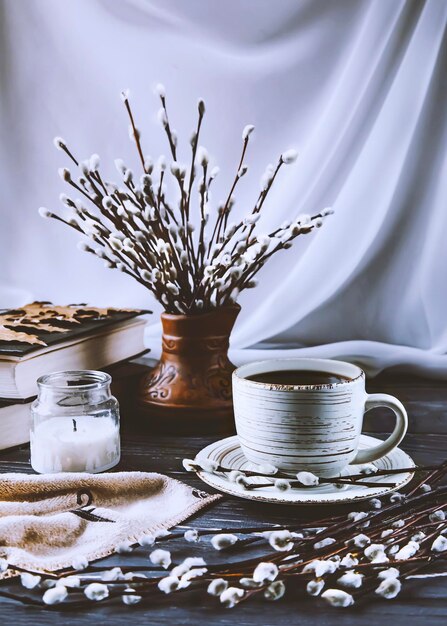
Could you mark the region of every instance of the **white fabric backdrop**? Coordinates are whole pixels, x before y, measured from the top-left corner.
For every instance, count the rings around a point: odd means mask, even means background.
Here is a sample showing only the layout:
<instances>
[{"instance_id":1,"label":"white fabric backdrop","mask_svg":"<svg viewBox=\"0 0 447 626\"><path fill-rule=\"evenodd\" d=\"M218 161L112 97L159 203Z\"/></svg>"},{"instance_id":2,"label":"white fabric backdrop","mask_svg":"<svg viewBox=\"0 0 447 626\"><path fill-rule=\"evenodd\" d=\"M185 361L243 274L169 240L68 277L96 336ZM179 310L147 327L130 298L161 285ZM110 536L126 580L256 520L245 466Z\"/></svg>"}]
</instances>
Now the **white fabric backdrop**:
<instances>
[{"instance_id":1,"label":"white fabric backdrop","mask_svg":"<svg viewBox=\"0 0 447 626\"><path fill-rule=\"evenodd\" d=\"M263 168L284 149L295 146L301 154L298 162L284 171L266 206L264 223L267 228L301 212L312 212L331 204L337 212L316 235L306 237L263 269L259 288L241 296L242 312L232 341L236 362L266 356L262 349L239 350L260 343L278 353L346 357L364 364L371 373L394 365L447 377L447 249L446 74L447 0L188 0L0 0L0 126L1 140L0 307L32 297L57 301L158 307L144 290L121 274L103 268L97 260L76 250L76 236L58 223L40 220L37 206L55 207L62 185L55 171L65 160L52 146L52 137L61 134L82 159L97 151L112 177L114 158L119 157L137 165L119 92L128 86L148 154L166 153L165 139L154 118L159 105L151 90L158 81L166 84L171 115L186 152L198 96L206 98L207 114L203 141L223 171L213 196L217 203L224 195L236 165L242 127L248 122L256 125L256 140L250 152L250 175L242 181L236 210L246 212L254 202ZM159 327L155 324L148 334L148 341L159 344Z\"/></svg>"}]
</instances>

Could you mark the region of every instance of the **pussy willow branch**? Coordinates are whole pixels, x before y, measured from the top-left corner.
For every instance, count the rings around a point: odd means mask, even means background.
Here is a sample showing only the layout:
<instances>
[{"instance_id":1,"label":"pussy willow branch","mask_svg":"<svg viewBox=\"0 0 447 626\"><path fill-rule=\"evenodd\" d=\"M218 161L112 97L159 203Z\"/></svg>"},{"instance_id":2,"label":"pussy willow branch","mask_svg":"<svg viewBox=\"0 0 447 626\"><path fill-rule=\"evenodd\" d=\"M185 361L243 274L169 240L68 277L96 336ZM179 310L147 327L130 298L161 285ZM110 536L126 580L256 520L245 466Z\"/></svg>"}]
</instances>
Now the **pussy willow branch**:
<instances>
[{"instance_id":1,"label":"pussy willow branch","mask_svg":"<svg viewBox=\"0 0 447 626\"><path fill-rule=\"evenodd\" d=\"M190 209L190 204L192 188L195 176L195 164L198 144L199 142L200 132L204 114L204 108L200 106L198 108L198 118L197 127L192 141L191 150L191 160L189 176L189 180L187 196L186 217L189 221Z\"/></svg>"},{"instance_id":2,"label":"pussy willow branch","mask_svg":"<svg viewBox=\"0 0 447 626\"><path fill-rule=\"evenodd\" d=\"M144 172L146 172L145 161L140 141L140 135L139 131L136 127L131 109L130 104L127 97L124 97L124 102L132 127L133 135L142 166Z\"/></svg>"},{"instance_id":3,"label":"pussy willow branch","mask_svg":"<svg viewBox=\"0 0 447 626\"><path fill-rule=\"evenodd\" d=\"M402 501L385 503L380 510L369 511L365 517L356 521L346 519L346 515L340 514L298 524L296 532L302 529L306 532L303 538L292 538L293 548L283 553L269 549L262 557L251 558L225 565L217 564L206 566L208 571L199 579L195 579L188 588L176 593L186 593L197 590L204 591L211 580L217 577L227 579L233 586L240 577L249 577L261 559L276 562L279 567L278 580L287 580L288 584L301 585L315 576L312 572L304 572L303 568L316 559L325 560L350 553L360 561L357 565L342 567L324 577L327 586L338 586L337 579L345 570L352 569L363 573L363 583L361 589L349 589L356 601L371 596L378 584L377 573L390 567L398 567L401 580L424 570L433 563L446 561L447 553L433 553L430 549L431 542L447 528L447 520L440 520L437 524L430 519L431 514L447 505L447 486L433 488L447 470L444 464L435 471L430 470L424 481L431 486L432 490L405 496ZM395 520L404 520L404 527L393 528L393 533L384 540L387 550L397 542L401 545L409 540L416 528L429 531L420 541L420 549L415 556L396 560L391 555L387 563L376 563L366 560L361 549L352 544L352 537L359 533L367 533L372 542L381 535L382 531L390 528ZM134 594L142 597L142 603L146 600L158 601L162 595L155 586L165 577L160 575L160 568L152 565L135 566L122 566L122 572L152 571L159 574L148 579L135 577L122 581L109 581L105 584L110 585L109 601L122 595L126 586L131 583ZM78 598L88 584L100 580L98 576L108 568L93 565L81 572L75 572L81 578L81 588L69 589L69 601L57 607L63 610L68 607L92 605L90 601ZM234 532L240 535L263 532L263 527L255 526L247 529L232 528L212 529L200 529L200 535L210 535L217 531ZM233 553L239 544L242 550L265 539L257 535L240 541L229 548ZM0 590L0 594L25 603L40 604L34 599L8 591ZM244 600L263 593L269 582L245 591ZM157 539L156 543L178 539L184 528ZM320 542L330 536L334 542L319 549L315 548L315 543ZM46 578L59 578L62 584L65 573L39 574ZM268 526L268 531L275 531L279 529L278 525ZM299 592L304 591L303 587L298 587Z\"/></svg>"},{"instance_id":4,"label":"pussy willow branch","mask_svg":"<svg viewBox=\"0 0 447 626\"><path fill-rule=\"evenodd\" d=\"M174 161L177 161L176 145L174 140L172 131L170 126L168 113L166 103L166 99L164 95L160 95L160 98L164 112L166 117L166 121L164 125L168 139L170 148Z\"/></svg>"},{"instance_id":5,"label":"pussy willow branch","mask_svg":"<svg viewBox=\"0 0 447 626\"><path fill-rule=\"evenodd\" d=\"M145 160L140 137L127 92L123 92L122 97L130 122L131 138L135 144L143 174L139 182L119 158L115 164L125 186L118 186L103 179L99 169L99 158L96 154L81 164L61 138L56 138L55 143L82 172L79 180L66 169L60 169L60 175L82 198L92 204L94 210L88 210L80 201L65 197L62 202L75 213L66 218L46 209L41 210L41 216L55 218L89 239L93 245L81 243L82 249L102 259L108 267L117 268L131 276L151 291L169 313L205 313L219 306L233 305L240 291L254 286L253 278L273 254L289 247L298 234L307 234L331 212L328 208L319 214L317 222L307 216L309 223L297 218L267 234L255 235L255 217L259 214L281 166L294 161L297 155L293 150L282 153L275 167L269 166L261 181L261 191L253 209L246 217L228 227L228 217L234 202L233 194L239 181L247 171L244 161L253 127L248 125L242 134L243 143L237 171L225 201L219 210L210 208L210 188L219 168L213 168L208 176L209 157L206 150L198 145L205 109L204 101L199 101L197 126L191 141L191 160L189 171L177 162L177 139L169 120L164 88L158 89L162 107L160 117L174 162L168 165L162 157L155 168L150 159ZM177 204L170 205L164 192L165 172L167 167L176 181L180 196ZM195 182L198 186L199 228L195 231L190 219ZM196 175L197 160L203 168L203 177ZM207 224L212 236L207 238L206 228Z\"/></svg>"},{"instance_id":6,"label":"pussy willow branch","mask_svg":"<svg viewBox=\"0 0 447 626\"><path fill-rule=\"evenodd\" d=\"M222 224L227 220L231 200L235 189L240 179L239 173L243 164L249 141L249 137L246 137L243 141L242 151L239 163L234 180L227 197L220 212L219 212L210 241L208 251L208 255L214 240L214 236L218 241Z\"/></svg>"}]
</instances>

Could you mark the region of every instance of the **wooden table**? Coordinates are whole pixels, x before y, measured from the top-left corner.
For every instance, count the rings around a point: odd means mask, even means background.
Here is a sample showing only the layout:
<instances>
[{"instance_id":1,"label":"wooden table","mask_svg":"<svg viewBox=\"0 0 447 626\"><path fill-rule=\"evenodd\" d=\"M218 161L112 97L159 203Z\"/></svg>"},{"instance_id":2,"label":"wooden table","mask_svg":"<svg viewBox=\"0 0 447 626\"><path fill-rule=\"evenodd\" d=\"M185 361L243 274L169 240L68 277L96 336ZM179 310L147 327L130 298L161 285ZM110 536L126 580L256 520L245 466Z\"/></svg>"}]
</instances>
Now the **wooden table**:
<instances>
[{"instance_id":1,"label":"wooden table","mask_svg":"<svg viewBox=\"0 0 447 626\"><path fill-rule=\"evenodd\" d=\"M65 626L106 624L113 626L129 621L133 626L142 625L146 626L183 624L187 626L236 624L241 625L273 625L372 626L382 622L408 626L427 626L447 624L447 578L439 578L435 580L407 582L397 599L390 601L383 600L346 609L332 609L313 599L295 597L292 590L278 603L269 603L260 601L246 602L232 610L224 609L212 598L195 597L187 602L181 596L171 595L168 602L158 606L91 605L88 609L69 612L39 610L5 600L1 601L1 624L21 625L61 623ZM381 376L368 384L370 392L380 391L395 394L406 405L410 418L410 431L402 447L420 464L438 463L447 457L447 383L406 377ZM182 480L194 486L204 488L200 481L182 470L181 459L190 457L216 438L212 436L182 437L142 434L128 416L123 417L128 426L124 429L122 461L118 469L162 472ZM188 523L207 527L234 526L275 523L289 525L308 513L299 508L261 505L237 499L228 498ZM31 472L28 446L0 453L0 472ZM388 433L392 423L385 411L377 410L367 418L368 431L378 433ZM113 565L126 563L134 565L143 563L147 555L134 553L130 556L113 556L104 561ZM220 555L203 543L196 544L195 552L210 562L216 562ZM180 541L172 552L180 559L191 553L191 544Z\"/></svg>"}]
</instances>

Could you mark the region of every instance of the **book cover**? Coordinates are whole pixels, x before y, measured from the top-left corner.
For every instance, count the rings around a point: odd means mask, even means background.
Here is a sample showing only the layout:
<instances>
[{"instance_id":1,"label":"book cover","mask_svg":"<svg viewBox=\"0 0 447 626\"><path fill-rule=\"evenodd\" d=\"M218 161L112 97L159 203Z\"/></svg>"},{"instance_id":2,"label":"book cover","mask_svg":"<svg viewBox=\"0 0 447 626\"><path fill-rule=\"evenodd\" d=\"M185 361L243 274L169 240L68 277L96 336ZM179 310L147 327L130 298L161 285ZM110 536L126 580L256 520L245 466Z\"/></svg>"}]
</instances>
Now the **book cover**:
<instances>
[{"instance_id":1,"label":"book cover","mask_svg":"<svg viewBox=\"0 0 447 626\"><path fill-rule=\"evenodd\" d=\"M105 308L92 307L83 304L77 305L56 306L49 302L34 302L19 308L0 312L0 359L8 357L24 357L30 355L35 351L47 347L88 334L94 334L110 325L130 319L151 312L146 310Z\"/></svg>"}]
</instances>

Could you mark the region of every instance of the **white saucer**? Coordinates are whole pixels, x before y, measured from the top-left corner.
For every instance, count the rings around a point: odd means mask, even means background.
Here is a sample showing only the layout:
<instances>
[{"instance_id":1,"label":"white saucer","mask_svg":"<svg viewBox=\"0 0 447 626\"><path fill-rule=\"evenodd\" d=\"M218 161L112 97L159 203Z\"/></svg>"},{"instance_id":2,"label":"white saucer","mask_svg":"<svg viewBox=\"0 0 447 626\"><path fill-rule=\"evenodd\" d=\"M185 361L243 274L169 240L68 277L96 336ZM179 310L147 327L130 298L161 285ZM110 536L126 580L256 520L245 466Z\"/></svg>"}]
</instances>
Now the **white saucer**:
<instances>
[{"instance_id":1,"label":"white saucer","mask_svg":"<svg viewBox=\"0 0 447 626\"><path fill-rule=\"evenodd\" d=\"M290 505L303 505L347 503L359 500L365 500L380 496L400 489L413 478L413 472L405 472L384 476L367 475L365 481L377 483L377 487L363 487L357 484L337 488L332 484L323 484L316 487L306 488L294 488L285 492L280 492L269 487L260 488L253 491L246 490L241 486L229 481L224 473L212 473L201 471L197 474L204 482L222 492L249 500ZM208 445L197 454L197 459L208 459L216 461L223 467L238 470L256 470L256 466L245 458L239 444L237 436L231 436ZM409 455L397 447L390 453L373 463L378 469L394 469L415 467L415 464ZM381 441L373 436L361 435L359 449L363 450L377 445ZM359 466L350 465L343 475L355 474L359 473ZM269 479L262 478L251 478L250 481L266 483ZM387 486L382 483L395 483L394 487Z\"/></svg>"}]
</instances>

